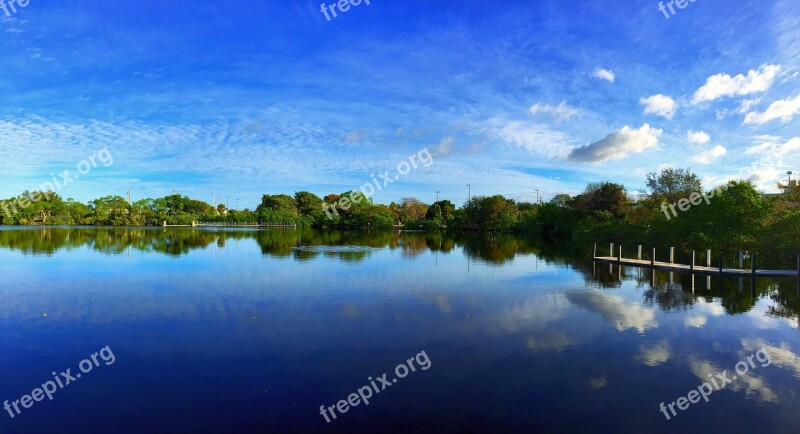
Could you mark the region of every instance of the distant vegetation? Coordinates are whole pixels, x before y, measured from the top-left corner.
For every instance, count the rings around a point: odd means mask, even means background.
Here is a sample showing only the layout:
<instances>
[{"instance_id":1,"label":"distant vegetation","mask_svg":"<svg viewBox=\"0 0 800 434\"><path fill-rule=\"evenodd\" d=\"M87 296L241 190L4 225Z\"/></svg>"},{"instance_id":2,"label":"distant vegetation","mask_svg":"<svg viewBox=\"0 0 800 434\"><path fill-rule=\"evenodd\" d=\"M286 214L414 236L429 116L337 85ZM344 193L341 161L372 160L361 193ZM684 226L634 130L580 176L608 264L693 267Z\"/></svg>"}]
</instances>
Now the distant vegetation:
<instances>
[{"instance_id":1,"label":"distant vegetation","mask_svg":"<svg viewBox=\"0 0 800 434\"><path fill-rule=\"evenodd\" d=\"M704 190L698 177L686 169L666 169L647 176L647 188L634 197L620 184L608 182L591 183L577 197L559 193L550 202L538 204L514 201L500 195L474 197L460 207L447 200L426 204L414 198L406 198L388 205L374 204L371 199L363 200L329 218L322 208L352 193L332 194L322 198L306 191L288 195L264 195L256 210L227 210L223 204L213 207L205 202L178 195L155 199L144 199L130 204L121 196L108 196L85 204L63 199L54 193L26 192L13 200L18 204L23 196L40 198L29 206L14 213L0 211L3 225L45 224L50 225L159 226L164 222L189 225L193 222L296 224L301 227L320 227L362 229L380 229L402 224L405 228L435 230L514 232L536 235L555 240L571 239L583 244L594 242L615 242L678 247L685 250L711 248L721 250L748 249L795 255L800 249L800 189L796 186L782 186L784 193L767 197L759 193L750 182L732 181L722 187L708 205L704 202L669 218L662 207L663 203L672 204Z\"/></svg>"}]
</instances>

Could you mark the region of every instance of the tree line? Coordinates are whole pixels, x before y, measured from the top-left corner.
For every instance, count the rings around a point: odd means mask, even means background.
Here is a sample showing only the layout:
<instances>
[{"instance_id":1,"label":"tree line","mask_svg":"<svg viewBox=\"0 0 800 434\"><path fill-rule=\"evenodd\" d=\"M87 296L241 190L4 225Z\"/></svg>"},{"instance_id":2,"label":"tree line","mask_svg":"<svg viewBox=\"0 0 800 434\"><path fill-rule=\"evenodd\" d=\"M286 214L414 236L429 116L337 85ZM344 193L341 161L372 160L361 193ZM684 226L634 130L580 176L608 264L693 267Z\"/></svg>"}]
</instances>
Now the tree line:
<instances>
[{"instance_id":1,"label":"tree line","mask_svg":"<svg viewBox=\"0 0 800 434\"><path fill-rule=\"evenodd\" d=\"M163 222L188 225L195 221L235 224L295 224L301 227L359 229L385 229L402 226L407 229L512 232L531 234L555 240L571 239L582 243L613 242L663 246L668 245L688 250L716 249L723 250L740 249L767 250L793 255L800 251L800 239L797 235L800 224L800 189L794 185L782 185L783 194L762 195L751 182L739 180L731 181L717 189L712 199L675 214L665 213L666 205L679 203L705 191L698 176L687 169L669 169L647 174L646 189L631 195L623 185L607 181L591 183L578 195L559 194L546 203L519 202L501 195L473 197L459 207L447 199L429 205L413 197L403 198L399 203L375 204L369 197L350 201L347 209L339 208L335 214L325 211L326 207L362 193L352 191L320 197L307 191L288 194L265 195L255 210L229 210L222 203L216 206L177 194L155 199L144 199L131 203L119 196L107 196L84 204L70 199L64 200L54 192L27 192L9 200L18 203L23 196L40 198L13 213L2 212L2 225L29 225L160 226Z\"/></svg>"}]
</instances>

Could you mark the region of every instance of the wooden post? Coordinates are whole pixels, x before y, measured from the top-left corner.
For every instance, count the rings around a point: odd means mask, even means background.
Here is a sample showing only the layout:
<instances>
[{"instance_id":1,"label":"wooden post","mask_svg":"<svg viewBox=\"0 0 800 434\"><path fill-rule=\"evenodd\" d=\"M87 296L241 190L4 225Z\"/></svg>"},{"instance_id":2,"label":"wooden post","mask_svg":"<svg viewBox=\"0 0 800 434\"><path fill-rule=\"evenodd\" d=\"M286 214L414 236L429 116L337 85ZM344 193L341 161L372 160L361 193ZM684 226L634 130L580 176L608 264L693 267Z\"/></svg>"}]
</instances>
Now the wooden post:
<instances>
[{"instance_id":1,"label":"wooden post","mask_svg":"<svg viewBox=\"0 0 800 434\"><path fill-rule=\"evenodd\" d=\"M674 259L675 249L674 247L670 247L670 262L671 264L674 263Z\"/></svg>"},{"instance_id":2,"label":"wooden post","mask_svg":"<svg viewBox=\"0 0 800 434\"><path fill-rule=\"evenodd\" d=\"M618 248L618 252L617 259L618 264L621 264L622 252L622 248L621 244Z\"/></svg>"},{"instance_id":3,"label":"wooden post","mask_svg":"<svg viewBox=\"0 0 800 434\"><path fill-rule=\"evenodd\" d=\"M693 250L691 254L691 258L690 271L692 273L694 272L696 256L696 252Z\"/></svg>"},{"instance_id":4,"label":"wooden post","mask_svg":"<svg viewBox=\"0 0 800 434\"><path fill-rule=\"evenodd\" d=\"M710 268L712 264L711 263L711 259L712 251L713 250L709 249L707 251L707 267L709 267Z\"/></svg>"},{"instance_id":5,"label":"wooden post","mask_svg":"<svg viewBox=\"0 0 800 434\"><path fill-rule=\"evenodd\" d=\"M656 249L657 248L653 247L651 253L651 258L650 256L651 263L651 267L654 268L655 268L656 253Z\"/></svg>"},{"instance_id":6,"label":"wooden post","mask_svg":"<svg viewBox=\"0 0 800 434\"><path fill-rule=\"evenodd\" d=\"M610 257L614 257L614 243L610 243L610 251L609 255Z\"/></svg>"},{"instance_id":7,"label":"wooden post","mask_svg":"<svg viewBox=\"0 0 800 434\"><path fill-rule=\"evenodd\" d=\"M751 256L751 273L754 278L756 274L756 256L758 256L754 253L752 253Z\"/></svg>"},{"instance_id":8,"label":"wooden post","mask_svg":"<svg viewBox=\"0 0 800 434\"><path fill-rule=\"evenodd\" d=\"M593 248L593 258L594 260L597 256L597 243L594 243Z\"/></svg>"},{"instance_id":9,"label":"wooden post","mask_svg":"<svg viewBox=\"0 0 800 434\"><path fill-rule=\"evenodd\" d=\"M638 260L641 260L642 258L642 245L638 245L638 252L637 256Z\"/></svg>"},{"instance_id":10,"label":"wooden post","mask_svg":"<svg viewBox=\"0 0 800 434\"><path fill-rule=\"evenodd\" d=\"M744 253L741 251L739 251L739 269L742 269L744 264Z\"/></svg>"}]
</instances>

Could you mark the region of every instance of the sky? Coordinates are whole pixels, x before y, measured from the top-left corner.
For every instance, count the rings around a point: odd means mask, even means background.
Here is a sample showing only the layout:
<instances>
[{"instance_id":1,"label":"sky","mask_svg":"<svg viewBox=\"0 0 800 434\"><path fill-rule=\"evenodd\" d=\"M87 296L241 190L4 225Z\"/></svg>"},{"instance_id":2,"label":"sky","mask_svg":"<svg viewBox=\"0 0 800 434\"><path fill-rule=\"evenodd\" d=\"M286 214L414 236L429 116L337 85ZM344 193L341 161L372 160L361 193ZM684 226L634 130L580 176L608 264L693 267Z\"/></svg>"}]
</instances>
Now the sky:
<instances>
[{"instance_id":1,"label":"sky","mask_svg":"<svg viewBox=\"0 0 800 434\"><path fill-rule=\"evenodd\" d=\"M84 202L101 196L131 193L133 200L178 193L209 202L229 201L230 207L255 208L262 195L308 190L321 196L355 189L389 174L372 199L385 204L411 195L429 203L440 197L461 205L469 196L501 194L520 201L546 200L559 193L578 194L589 182L610 181L624 184L633 193L645 187L645 174L669 167L693 169L709 189L732 179L749 179L767 193L792 170L800 175L800 2L793 0L697 0L680 9L649 0L460 0L371 0L342 11L329 0L323 14L320 0L122 1L29 0L27 6L0 12L0 197L10 197L56 179L66 183L55 190L63 197ZM400 176L398 164L429 151L433 163L404 166L408 173ZM114 163L89 164L104 148Z\"/></svg>"}]
</instances>

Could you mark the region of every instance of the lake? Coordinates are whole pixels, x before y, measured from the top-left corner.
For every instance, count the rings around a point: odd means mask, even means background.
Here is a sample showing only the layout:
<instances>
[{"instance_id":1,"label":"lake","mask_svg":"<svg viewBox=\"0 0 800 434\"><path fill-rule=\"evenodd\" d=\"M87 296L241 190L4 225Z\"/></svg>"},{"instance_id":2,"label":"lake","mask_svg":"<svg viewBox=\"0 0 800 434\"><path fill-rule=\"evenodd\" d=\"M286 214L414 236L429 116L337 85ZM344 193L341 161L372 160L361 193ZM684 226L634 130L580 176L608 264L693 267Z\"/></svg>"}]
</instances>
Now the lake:
<instances>
[{"instance_id":1,"label":"lake","mask_svg":"<svg viewBox=\"0 0 800 434\"><path fill-rule=\"evenodd\" d=\"M0 229L0 401L10 401L0 420L1 433L380 432L688 432L797 432L800 421L800 290L797 280L706 278L594 263L575 246L546 244L505 235L452 235L425 233L262 230L39 228ZM34 389L56 389L44 396Z\"/></svg>"}]
</instances>

